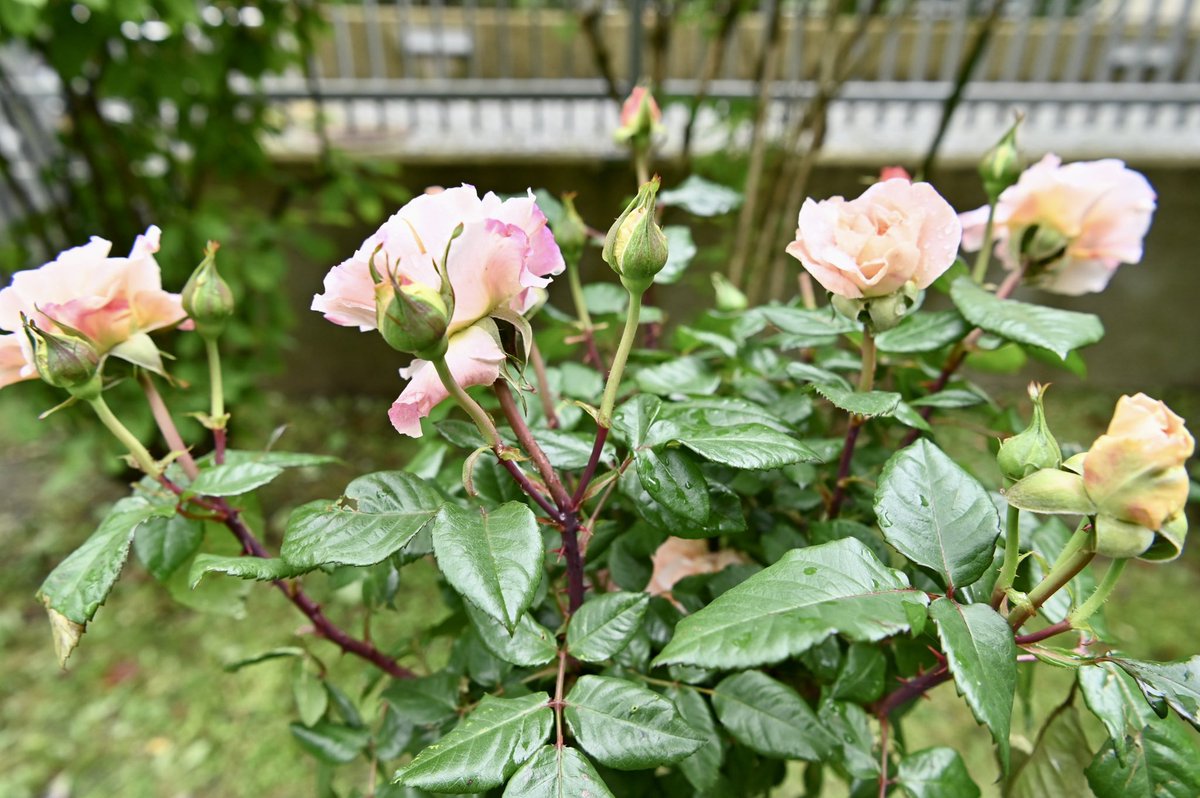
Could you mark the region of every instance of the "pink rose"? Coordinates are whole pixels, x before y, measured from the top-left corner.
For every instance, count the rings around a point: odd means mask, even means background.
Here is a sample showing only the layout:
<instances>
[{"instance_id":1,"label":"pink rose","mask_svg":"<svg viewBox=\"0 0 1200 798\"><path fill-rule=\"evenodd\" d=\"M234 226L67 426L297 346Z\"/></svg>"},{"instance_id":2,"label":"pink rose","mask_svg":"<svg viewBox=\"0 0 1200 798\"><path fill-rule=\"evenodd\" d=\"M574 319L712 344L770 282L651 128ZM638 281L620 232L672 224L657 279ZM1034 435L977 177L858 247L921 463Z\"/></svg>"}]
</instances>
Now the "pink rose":
<instances>
[{"instance_id":1,"label":"pink rose","mask_svg":"<svg viewBox=\"0 0 1200 798\"><path fill-rule=\"evenodd\" d=\"M1100 513L1153 530L1159 530L1167 520L1181 512L1187 500L1189 484L1185 463L1194 451L1194 440L1185 427L1183 419L1171 411L1164 403L1140 393L1132 397L1123 396L1118 402L1107 432L1096 440L1083 459L1083 470L1085 489Z\"/></svg>"},{"instance_id":2,"label":"pink rose","mask_svg":"<svg viewBox=\"0 0 1200 798\"><path fill-rule=\"evenodd\" d=\"M55 260L36 269L17 272L8 287L0 291L0 329L13 334L0 336L0 387L37 376L31 351L24 335L20 334L22 313L47 331L59 331L59 323L87 335L100 354L105 355L136 336L176 324L186 319L179 296L162 290L160 269L153 255L159 248L160 229L152 225L134 244L129 258L109 257L111 242L94 236L88 244L64 251Z\"/></svg>"},{"instance_id":3,"label":"pink rose","mask_svg":"<svg viewBox=\"0 0 1200 798\"><path fill-rule=\"evenodd\" d=\"M891 165L882 167L877 182L882 182L893 179L903 179L911 182L912 179L910 173L902 166Z\"/></svg>"},{"instance_id":4,"label":"pink rose","mask_svg":"<svg viewBox=\"0 0 1200 798\"><path fill-rule=\"evenodd\" d=\"M1022 173L1017 183L1001 192L996 206L994 228L997 255L1010 270L1020 265L1020 248L1030 227L1037 226L1041 237L1059 244L1060 253L1050 263L1040 265L1035 278L1039 286L1054 293L1076 295L1103 290L1120 264L1140 262L1143 252L1143 242L1156 206L1156 194L1143 175L1112 159L1062 165L1061 159L1051 153ZM980 249L988 212L986 207L962 215L964 250L973 251Z\"/></svg>"},{"instance_id":5,"label":"pink rose","mask_svg":"<svg viewBox=\"0 0 1200 798\"><path fill-rule=\"evenodd\" d=\"M859 198L849 201L839 197L817 202L807 198L800 211L796 239L785 251L800 260L806 270L827 290L836 295L852 299L888 296L901 290L910 281L923 290L955 262L962 229L953 208L927 183L914 183L898 178L872 184Z\"/></svg>"},{"instance_id":6,"label":"pink rose","mask_svg":"<svg viewBox=\"0 0 1200 798\"><path fill-rule=\"evenodd\" d=\"M635 86L622 105L620 115L620 126L624 128L632 126L637 121L645 103L645 111L651 124L657 124L661 122L662 116L661 110L653 96L645 86Z\"/></svg>"},{"instance_id":7,"label":"pink rose","mask_svg":"<svg viewBox=\"0 0 1200 798\"><path fill-rule=\"evenodd\" d=\"M561 272L565 264L544 217L532 196L502 200L490 192L480 199L474 186L465 185L438 193L419 196L410 201L369 237L351 258L330 270L324 281L325 293L315 296L311 307L334 323L366 331L376 329L375 285L368 266L373 255L380 275L394 274L400 282L414 282L439 291L442 283L436 265L449 249L447 271L454 297L454 309L447 332L449 348L445 356L452 373L463 386L489 384L497 379L504 356L491 315L513 312L524 313L538 303L553 274ZM419 420L447 395L430 363L417 359L401 374L410 381L388 414L399 432L420 437ZM451 242L451 235L461 223L462 233Z\"/></svg>"}]
</instances>

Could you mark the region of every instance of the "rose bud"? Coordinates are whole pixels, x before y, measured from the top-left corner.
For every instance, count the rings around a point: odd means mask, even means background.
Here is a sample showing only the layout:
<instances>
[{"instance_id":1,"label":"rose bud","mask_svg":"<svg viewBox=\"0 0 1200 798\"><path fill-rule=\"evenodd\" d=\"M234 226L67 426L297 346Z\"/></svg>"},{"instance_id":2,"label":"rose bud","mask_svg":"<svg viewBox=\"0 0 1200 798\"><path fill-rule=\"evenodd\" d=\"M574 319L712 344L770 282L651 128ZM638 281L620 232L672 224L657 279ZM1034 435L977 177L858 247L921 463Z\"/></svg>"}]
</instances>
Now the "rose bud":
<instances>
[{"instance_id":1,"label":"rose bud","mask_svg":"<svg viewBox=\"0 0 1200 798\"><path fill-rule=\"evenodd\" d=\"M411 281L402 277L397 281L386 279L376 287L377 317L377 326L383 338L392 348L404 353L420 355L427 359L440 355L439 347L444 346L450 315L447 305L440 292L427 285Z\"/></svg>"},{"instance_id":2,"label":"rose bud","mask_svg":"<svg viewBox=\"0 0 1200 798\"><path fill-rule=\"evenodd\" d=\"M633 293L643 293L668 260L668 245L665 235L654 219L656 196L660 183L657 176L643 185L634 199L614 223L607 234L602 254L603 258L617 273L628 290Z\"/></svg>"},{"instance_id":3,"label":"rose bud","mask_svg":"<svg viewBox=\"0 0 1200 798\"><path fill-rule=\"evenodd\" d=\"M1029 396L1033 403L1033 417L1029 425L1024 431L1006 439L1001 443L997 457L1000 470L1007 479L1016 481L1028 476L1041 469L1058 469L1062 462L1061 449L1049 429L1045 418L1043 402L1045 390L1048 386L1031 383L1029 387Z\"/></svg>"},{"instance_id":4,"label":"rose bud","mask_svg":"<svg viewBox=\"0 0 1200 798\"><path fill-rule=\"evenodd\" d=\"M55 387L65 389L78 399L89 399L99 395L101 388L99 370L101 359L94 346L82 336L40 330L32 320L26 319L24 329L33 351L34 364L38 374L43 381Z\"/></svg>"},{"instance_id":5,"label":"rose bud","mask_svg":"<svg viewBox=\"0 0 1200 798\"><path fill-rule=\"evenodd\" d=\"M186 283L181 295L183 309L194 322L196 332L206 339L214 339L222 333L226 322L234 312L235 302L231 289L216 270L215 255L219 245L210 241L205 251L205 257Z\"/></svg>"},{"instance_id":6,"label":"rose bud","mask_svg":"<svg viewBox=\"0 0 1200 798\"><path fill-rule=\"evenodd\" d=\"M1019 154L1016 142L1016 133L1024 117L1018 115L1017 119L998 143L985 155L980 164L979 171L985 190L991 203L996 203L1001 193L1010 186L1016 183L1020 176Z\"/></svg>"},{"instance_id":7,"label":"rose bud","mask_svg":"<svg viewBox=\"0 0 1200 798\"><path fill-rule=\"evenodd\" d=\"M565 260L571 263L578 263L583 253L587 240L587 227L575 208L574 201L574 193L563 194L562 200L564 211L562 215L553 227L553 233Z\"/></svg>"},{"instance_id":8,"label":"rose bud","mask_svg":"<svg viewBox=\"0 0 1200 798\"><path fill-rule=\"evenodd\" d=\"M620 126L615 133L615 137L618 142L648 143L651 136L661 128L662 112L650 91L643 86L636 86L622 105L620 116Z\"/></svg>"},{"instance_id":9,"label":"rose bud","mask_svg":"<svg viewBox=\"0 0 1200 798\"><path fill-rule=\"evenodd\" d=\"M1143 394L1120 397L1106 434L1097 439L1083 459L1084 486L1089 497L1096 505L1096 527L1099 552L1111 556L1144 556L1151 559L1171 559L1178 554L1186 528L1183 513L1190 485L1185 463L1194 451L1194 440L1185 427L1184 421L1164 404Z\"/></svg>"}]
</instances>

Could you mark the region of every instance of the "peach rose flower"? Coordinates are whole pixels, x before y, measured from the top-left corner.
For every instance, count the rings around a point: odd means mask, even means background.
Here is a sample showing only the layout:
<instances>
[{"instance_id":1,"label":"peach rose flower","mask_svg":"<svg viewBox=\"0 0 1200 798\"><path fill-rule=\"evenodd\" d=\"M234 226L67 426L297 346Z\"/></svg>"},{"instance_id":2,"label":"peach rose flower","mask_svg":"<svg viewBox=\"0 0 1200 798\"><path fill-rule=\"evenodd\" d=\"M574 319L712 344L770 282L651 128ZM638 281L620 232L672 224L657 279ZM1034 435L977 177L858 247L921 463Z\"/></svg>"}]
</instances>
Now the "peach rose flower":
<instances>
[{"instance_id":1,"label":"peach rose flower","mask_svg":"<svg viewBox=\"0 0 1200 798\"><path fill-rule=\"evenodd\" d=\"M1053 293L1076 295L1103 290L1121 263L1139 263L1143 254L1143 242L1156 206L1156 194L1143 175L1126 167L1122 161L1113 159L1063 164L1058 156L1049 154L1021 174L1019 180L1000 194L995 211L994 228L997 255L1010 270L1020 265L1020 249L1028 231L1035 226L1056 243L1061 241L1061 252L1032 276L1038 286ZM962 215L964 249L975 252L981 247L988 211L986 206Z\"/></svg>"},{"instance_id":2,"label":"peach rose flower","mask_svg":"<svg viewBox=\"0 0 1200 798\"><path fill-rule=\"evenodd\" d=\"M380 275L392 273L402 282L414 282L440 291L441 281L437 266L449 247L446 269L454 296L454 309L447 332L449 345L445 358L452 374L463 387L490 384L498 378L505 357L492 316L530 311L540 300L552 276L565 268L561 253L533 196L503 200L490 192L480 198L474 186L465 185L412 199L368 238L351 258L331 269L324 279L325 292L314 297L312 307L333 323L366 331L377 328L375 285L368 266L373 255ZM430 362L416 359L400 374L410 381L388 414L398 432L415 437L421 436L420 420L448 395ZM462 233L451 243L451 236L461 223Z\"/></svg>"},{"instance_id":3,"label":"peach rose flower","mask_svg":"<svg viewBox=\"0 0 1200 798\"><path fill-rule=\"evenodd\" d=\"M62 324L87 336L101 356L111 353L120 357L120 346L137 336L183 322L185 318L179 295L162 290L160 269L153 255L159 249L160 229L152 225L144 235L138 236L128 257L109 257L112 243L96 236L89 243L63 252L53 262L14 274L10 285L0 292L0 329L10 334L0 335L0 387L37 376L32 352L25 335L20 334L22 313L41 328L56 333Z\"/></svg>"},{"instance_id":4,"label":"peach rose flower","mask_svg":"<svg viewBox=\"0 0 1200 798\"><path fill-rule=\"evenodd\" d=\"M1184 464L1193 453L1195 444L1182 419L1161 402L1140 393L1134 396L1122 396L1118 402L1107 432L1096 440L1082 461L1085 489L1101 513L1154 530L1159 530L1166 521L1181 512L1188 497L1189 481Z\"/></svg>"},{"instance_id":5,"label":"peach rose flower","mask_svg":"<svg viewBox=\"0 0 1200 798\"><path fill-rule=\"evenodd\" d=\"M786 249L828 292L850 299L881 297L899 292L910 280L918 288L926 288L955 262L962 231L957 215L947 201L928 183L912 183L902 178L893 178L871 185L859 198L848 201L840 196L818 202L806 198L799 214L796 238Z\"/></svg>"}]
</instances>

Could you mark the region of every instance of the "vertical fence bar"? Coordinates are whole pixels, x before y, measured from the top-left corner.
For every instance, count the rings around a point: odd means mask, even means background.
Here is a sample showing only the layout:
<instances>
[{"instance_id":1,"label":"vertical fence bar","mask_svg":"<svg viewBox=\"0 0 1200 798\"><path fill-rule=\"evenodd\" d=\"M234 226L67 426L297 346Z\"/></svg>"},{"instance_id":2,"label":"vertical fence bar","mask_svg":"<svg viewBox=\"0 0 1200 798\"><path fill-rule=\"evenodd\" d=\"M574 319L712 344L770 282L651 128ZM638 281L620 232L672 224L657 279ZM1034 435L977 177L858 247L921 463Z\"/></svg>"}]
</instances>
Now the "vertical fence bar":
<instances>
[{"instance_id":1,"label":"vertical fence bar","mask_svg":"<svg viewBox=\"0 0 1200 798\"><path fill-rule=\"evenodd\" d=\"M333 6L329 9L333 17L334 36L337 70L337 79L347 81L356 77L352 39L346 17L346 9L341 6ZM349 132L357 132L357 113L352 99L344 99L341 104L346 114L346 125Z\"/></svg>"},{"instance_id":2,"label":"vertical fence bar","mask_svg":"<svg viewBox=\"0 0 1200 798\"><path fill-rule=\"evenodd\" d=\"M629 0L629 53L627 87L631 87L642 80L644 35L644 14L645 0Z\"/></svg>"},{"instance_id":3,"label":"vertical fence bar","mask_svg":"<svg viewBox=\"0 0 1200 798\"><path fill-rule=\"evenodd\" d=\"M1149 70L1151 57L1151 42L1157 29L1162 9L1162 0L1150 0L1149 6L1143 10L1145 16L1138 31L1132 55L1135 60L1122 76L1122 82L1142 82Z\"/></svg>"},{"instance_id":4,"label":"vertical fence bar","mask_svg":"<svg viewBox=\"0 0 1200 798\"><path fill-rule=\"evenodd\" d=\"M894 0L889 5L881 53L875 78L882 82L889 82L896 79L896 68L902 31L904 27L903 15L911 8L911 0ZM877 103L876 120L881 122L885 119L892 104L882 100Z\"/></svg>"},{"instance_id":5,"label":"vertical fence bar","mask_svg":"<svg viewBox=\"0 0 1200 798\"><path fill-rule=\"evenodd\" d=\"M388 76L382 33L380 14L377 0L362 0L363 4L364 25L367 41L368 59L372 81L377 82L381 89ZM377 129L382 130L386 128L386 116L385 101L380 90L376 99Z\"/></svg>"}]
</instances>

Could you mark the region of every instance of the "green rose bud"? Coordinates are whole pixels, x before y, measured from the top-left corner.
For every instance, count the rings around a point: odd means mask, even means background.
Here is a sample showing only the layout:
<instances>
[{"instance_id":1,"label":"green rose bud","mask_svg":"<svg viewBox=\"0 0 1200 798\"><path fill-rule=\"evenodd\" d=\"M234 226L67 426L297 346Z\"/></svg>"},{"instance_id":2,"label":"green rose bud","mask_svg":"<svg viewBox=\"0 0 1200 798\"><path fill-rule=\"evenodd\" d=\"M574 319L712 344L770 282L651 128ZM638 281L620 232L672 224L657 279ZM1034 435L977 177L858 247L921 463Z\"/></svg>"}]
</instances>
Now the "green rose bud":
<instances>
[{"instance_id":1,"label":"green rose bud","mask_svg":"<svg viewBox=\"0 0 1200 798\"><path fill-rule=\"evenodd\" d=\"M1069 241L1060 231L1046 225L1032 225L1024 230L1021 236L1011 240L1018 245L1018 257L1028 264L1028 276L1033 277L1045 267L1051 265L1065 254Z\"/></svg>"},{"instance_id":2,"label":"green rose bud","mask_svg":"<svg viewBox=\"0 0 1200 798\"><path fill-rule=\"evenodd\" d=\"M235 303L231 289L219 274L215 264L215 255L219 245L215 242L210 241L205 251L205 258L192 274L184 287L181 297L183 309L193 321L197 333L207 340L215 339L222 333L227 321L234 311Z\"/></svg>"},{"instance_id":3,"label":"green rose bud","mask_svg":"<svg viewBox=\"0 0 1200 798\"><path fill-rule=\"evenodd\" d=\"M101 359L95 347L83 336L55 333L39 329L32 320L24 319L24 331L33 348L35 368L43 381L55 387L65 389L77 398L87 400L100 395L102 383L99 371Z\"/></svg>"},{"instance_id":4,"label":"green rose bud","mask_svg":"<svg viewBox=\"0 0 1200 798\"><path fill-rule=\"evenodd\" d=\"M885 296L851 298L836 294L831 294L831 304L837 312L851 319L865 323L869 323L874 332L883 332L897 326L919 303L923 293L911 279L898 290Z\"/></svg>"},{"instance_id":5,"label":"green rose bud","mask_svg":"<svg viewBox=\"0 0 1200 798\"><path fill-rule=\"evenodd\" d=\"M716 306L719 311L728 312L745 310L748 306L748 297L722 274L714 272L711 276L712 284L714 289Z\"/></svg>"},{"instance_id":6,"label":"green rose bud","mask_svg":"<svg viewBox=\"0 0 1200 798\"><path fill-rule=\"evenodd\" d=\"M1033 417L1028 427L1022 432L1003 440L998 453L997 460L1004 477L1015 482L1043 469L1057 469L1062 463L1061 449L1049 429L1045 419L1043 399L1047 386L1031 382L1029 386L1029 396L1033 403Z\"/></svg>"},{"instance_id":7,"label":"green rose bud","mask_svg":"<svg viewBox=\"0 0 1200 798\"><path fill-rule=\"evenodd\" d=\"M418 355L426 359L443 354L450 315L448 307L440 292L424 284L412 282L398 283L392 280L386 280L376 287L377 326L385 341L393 348L401 352Z\"/></svg>"},{"instance_id":8,"label":"green rose bud","mask_svg":"<svg viewBox=\"0 0 1200 798\"><path fill-rule=\"evenodd\" d=\"M562 201L564 212L558 221L553 227L552 232L567 263L576 264L582 256L587 240L587 227L577 211L573 201L574 193L563 194Z\"/></svg>"},{"instance_id":9,"label":"green rose bud","mask_svg":"<svg viewBox=\"0 0 1200 798\"><path fill-rule=\"evenodd\" d=\"M617 273L629 292L643 293L653 281L654 277L666 264L668 257L668 246L666 237L655 221L656 195L661 182L657 176L642 186L635 198L613 224L606 237L602 257Z\"/></svg>"},{"instance_id":10,"label":"green rose bud","mask_svg":"<svg viewBox=\"0 0 1200 798\"><path fill-rule=\"evenodd\" d=\"M984 157L980 164L979 169L985 190L992 204L996 203L1001 193L1007 188L1017 182L1021 172L1016 137L1019 126L1023 120L1023 116L1018 115L1017 119L1002 138Z\"/></svg>"}]
</instances>

